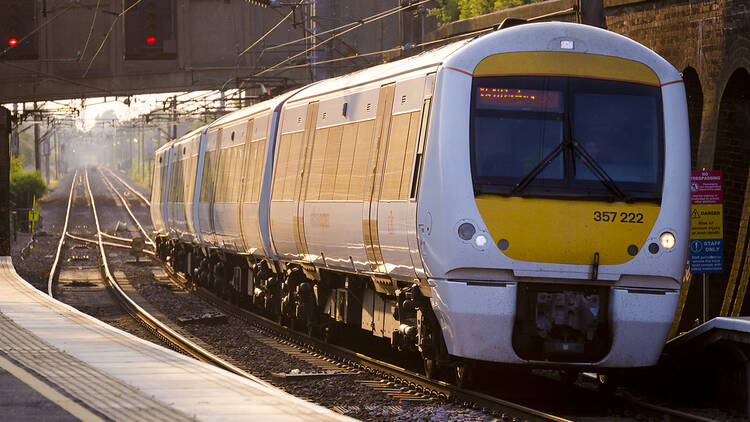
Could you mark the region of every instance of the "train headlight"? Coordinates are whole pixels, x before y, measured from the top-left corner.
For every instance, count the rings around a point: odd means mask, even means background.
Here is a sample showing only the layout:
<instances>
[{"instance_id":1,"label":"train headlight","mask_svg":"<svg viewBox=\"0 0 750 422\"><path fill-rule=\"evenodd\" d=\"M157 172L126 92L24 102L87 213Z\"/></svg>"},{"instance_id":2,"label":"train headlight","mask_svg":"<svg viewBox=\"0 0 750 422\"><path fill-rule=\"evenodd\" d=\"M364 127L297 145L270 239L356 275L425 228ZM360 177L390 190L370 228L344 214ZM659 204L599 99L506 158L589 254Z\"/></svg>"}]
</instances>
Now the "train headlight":
<instances>
[{"instance_id":1,"label":"train headlight","mask_svg":"<svg viewBox=\"0 0 750 422\"><path fill-rule=\"evenodd\" d=\"M474 225L468 222L466 222L461 224L458 228L458 236L463 240L467 241L471 240L476 232L476 229Z\"/></svg>"},{"instance_id":2,"label":"train headlight","mask_svg":"<svg viewBox=\"0 0 750 422\"><path fill-rule=\"evenodd\" d=\"M659 239L661 244L663 248L668 249L672 249L675 245L676 239L675 241L675 236L670 232L666 232L662 233Z\"/></svg>"},{"instance_id":3,"label":"train headlight","mask_svg":"<svg viewBox=\"0 0 750 422\"><path fill-rule=\"evenodd\" d=\"M481 248L485 246L487 244L487 240L486 236L479 234L474 240L476 246Z\"/></svg>"}]
</instances>

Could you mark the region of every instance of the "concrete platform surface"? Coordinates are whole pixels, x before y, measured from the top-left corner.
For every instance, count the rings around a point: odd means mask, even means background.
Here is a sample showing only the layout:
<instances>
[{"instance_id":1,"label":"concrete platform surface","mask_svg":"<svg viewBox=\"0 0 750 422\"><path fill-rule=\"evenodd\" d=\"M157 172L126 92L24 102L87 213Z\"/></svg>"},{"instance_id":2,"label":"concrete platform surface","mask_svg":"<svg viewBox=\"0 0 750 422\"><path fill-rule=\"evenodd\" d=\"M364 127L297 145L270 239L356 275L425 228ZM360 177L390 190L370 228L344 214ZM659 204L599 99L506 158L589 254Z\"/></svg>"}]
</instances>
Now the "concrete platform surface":
<instances>
[{"instance_id":1,"label":"concrete platform surface","mask_svg":"<svg viewBox=\"0 0 750 422\"><path fill-rule=\"evenodd\" d=\"M47 421L98 420L178 421L183 420L230 421L348 421L352 419L290 395L265 383L240 377L116 329L49 297L24 281L16 274L9 257L0 257L0 416L1 420L43 420Z\"/></svg>"}]
</instances>

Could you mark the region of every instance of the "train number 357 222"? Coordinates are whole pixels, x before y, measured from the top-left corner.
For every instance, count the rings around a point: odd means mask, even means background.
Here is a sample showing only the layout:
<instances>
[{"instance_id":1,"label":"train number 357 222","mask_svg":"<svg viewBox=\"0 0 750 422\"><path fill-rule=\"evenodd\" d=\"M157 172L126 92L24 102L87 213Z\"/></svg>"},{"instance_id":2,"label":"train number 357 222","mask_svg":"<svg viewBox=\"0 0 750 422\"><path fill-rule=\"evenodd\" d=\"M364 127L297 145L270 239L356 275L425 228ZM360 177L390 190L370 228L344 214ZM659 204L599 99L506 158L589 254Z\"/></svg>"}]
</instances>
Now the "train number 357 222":
<instances>
[{"instance_id":1,"label":"train number 357 222","mask_svg":"<svg viewBox=\"0 0 750 422\"><path fill-rule=\"evenodd\" d=\"M642 213L623 212L607 211L594 211L593 216L593 220L596 222L609 222L613 223L617 222L622 223L627 223L642 224L644 216Z\"/></svg>"}]
</instances>

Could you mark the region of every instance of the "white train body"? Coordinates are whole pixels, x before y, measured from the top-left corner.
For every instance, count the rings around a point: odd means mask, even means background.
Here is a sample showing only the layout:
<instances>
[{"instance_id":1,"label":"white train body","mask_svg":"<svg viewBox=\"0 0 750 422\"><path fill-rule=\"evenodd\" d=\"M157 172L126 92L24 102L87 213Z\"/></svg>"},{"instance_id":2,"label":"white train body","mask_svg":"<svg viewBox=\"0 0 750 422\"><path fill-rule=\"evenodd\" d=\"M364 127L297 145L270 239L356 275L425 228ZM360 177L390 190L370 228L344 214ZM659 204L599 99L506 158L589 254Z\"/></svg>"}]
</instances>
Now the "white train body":
<instances>
[{"instance_id":1,"label":"white train body","mask_svg":"<svg viewBox=\"0 0 750 422\"><path fill-rule=\"evenodd\" d=\"M156 229L170 237L245 258L250 263L246 283L231 282L238 294L265 297L262 307L271 312L272 284L259 277L258 262L265 262L282 284L277 304L282 315L290 302L298 305L290 315L313 327L322 321L309 310L311 305L329 321L353 325L407 348L411 343L429 359L457 362L466 359L507 363L609 368L655 365L673 319L686 260L689 231L689 140L685 93L680 74L663 59L641 45L611 32L576 24L542 23L521 25L445 46L421 55L320 82L229 115L175 142L174 148L188 145L195 172L182 171L185 187L194 182L194 201L183 201L186 212L168 211L167 224L162 216L165 195L159 158L179 160L169 146L158 150L151 212ZM300 290L287 291L302 282L315 287L314 304L306 303ZM305 272L304 282L290 275L296 267Z\"/></svg>"}]
</instances>

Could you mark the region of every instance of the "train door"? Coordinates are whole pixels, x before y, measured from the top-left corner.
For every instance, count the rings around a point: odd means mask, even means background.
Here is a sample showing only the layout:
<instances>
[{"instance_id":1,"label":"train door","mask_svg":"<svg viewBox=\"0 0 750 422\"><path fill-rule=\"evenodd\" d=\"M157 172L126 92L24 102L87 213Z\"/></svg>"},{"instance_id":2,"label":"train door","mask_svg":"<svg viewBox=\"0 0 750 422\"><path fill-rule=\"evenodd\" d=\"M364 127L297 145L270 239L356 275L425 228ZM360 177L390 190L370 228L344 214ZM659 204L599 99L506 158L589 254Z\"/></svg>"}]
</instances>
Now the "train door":
<instances>
[{"instance_id":1,"label":"train door","mask_svg":"<svg viewBox=\"0 0 750 422\"><path fill-rule=\"evenodd\" d=\"M407 223L408 231L407 236L409 244L409 249L416 276L420 278L426 277L420 251L416 220L419 189L424 158L424 154L429 127L429 121L436 75L437 74L433 73L426 76L418 136L414 155L409 194L409 209Z\"/></svg>"},{"instance_id":2,"label":"train door","mask_svg":"<svg viewBox=\"0 0 750 422\"><path fill-rule=\"evenodd\" d=\"M309 252L307 247L304 229L304 203L306 195L309 178L311 158L312 146L316 130L319 103L316 101L308 104L305 129L302 147L301 162L303 166L301 177L301 182L296 184L294 195L296 203L296 212L293 222L295 240L297 247L297 255L301 260L308 261Z\"/></svg>"},{"instance_id":3,"label":"train door","mask_svg":"<svg viewBox=\"0 0 750 422\"><path fill-rule=\"evenodd\" d=\"M372 272L383 274L387 273L384 263L378 233L378 204L382 183L382 176L388 135L391 122L391 117L396 83L381 86L378 102L373 142L371 143L370 158L368 165L367 176L363 198L362 221L362 227L366 254Z\"/></svg>"},{"instance_id":4,"label":"train door","mask_svg":"<svg viewBox=\"0 0 750 422\"><path fill-rule=\"evenodd\" d=\"M205 154L207 143L207 133L206 129L202 129L197 142L197 153L196 172L194 180L192 199L192 211L193 233L199 244L203 245L204 243L200 218L200 204L203 193L204 187L205 186L203 181Z\"/></svg>"},{"instance_id":5,"label":"train door","mask_svg":"<svg viewBox=\"0 0 750 422\"><path fill-rule=\"evenodd\" d=\"M248 249L248 244L245 233L245 229L247 225L245 221L245 215L246 213L244 205L246 201L253 200L252 195L247 195L247 188L254 185L255 171L256 166L254 161L258 158L251 145L252 144L254 119L250 118L246 124L245 141L241 176L240 187L239 205L238 213L240 238L243 249L246 253Z\"/></svg>"}]
</instances>

